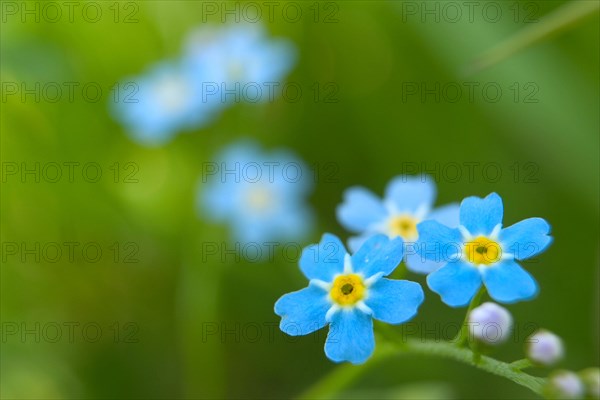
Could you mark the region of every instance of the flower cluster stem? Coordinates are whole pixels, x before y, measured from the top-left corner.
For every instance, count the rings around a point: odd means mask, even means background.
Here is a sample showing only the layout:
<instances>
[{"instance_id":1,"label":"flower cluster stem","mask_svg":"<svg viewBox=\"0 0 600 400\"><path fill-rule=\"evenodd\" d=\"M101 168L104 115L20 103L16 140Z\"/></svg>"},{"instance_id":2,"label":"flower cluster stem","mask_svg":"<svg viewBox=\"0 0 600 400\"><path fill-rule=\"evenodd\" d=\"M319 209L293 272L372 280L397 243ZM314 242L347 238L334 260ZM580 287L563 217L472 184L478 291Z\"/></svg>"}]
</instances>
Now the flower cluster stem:
<instances>
[{"instance_id":1,"label":"flower cluster stem","mask_svg":"<svg viewBox=\"0 0 600 400\"><path fill-rule=\"evenodd\" d=\"M426 355L438 356L455 360L460 362L499 376L503 377L529 389L537 394L541 394L545 382L545 378L536 377L521 371L522 366L504 362L495 359L484 355L479 354L475 358L473 352L467 348L460 348L446 342L433 343L423 342L416 340L411 340L406 347L408 352Z\"/></svg>"},{"instance_id":2,"label":"flower cluster stem","mask_svg":"<svg viewBox=\"0 0 600 400\"><path fill-rule=\"evenodd\" d=\"M358 366L347 364L338 367L316 384L300 395L298 399L321 399L335 397L349 387L353 380L369 368L386 359L407 354L414 354L451 359L464 364L469 365L492 374L503 377L529 389L534 392L541 395L546 379L527 374L520 369L524 367L520 360L514 363L506 363L484 355L476 356L470 348L456 346L453 342L430 342L413 339L405 339L401 347L396 341L379 343L375 353L369 362Z\"/></svg>"},{"instance_id":3,"label":"flower cluster stem","mask_svg":"<svg viewBox=\"0 0 600 400\"><path fill-rule=\"evenodd\" d=\"M513 368L520 370L528 368L533 366L533 363L528 359L521 359L516 361L515 361L510 364Z\"/></svg>"}]
</instances>

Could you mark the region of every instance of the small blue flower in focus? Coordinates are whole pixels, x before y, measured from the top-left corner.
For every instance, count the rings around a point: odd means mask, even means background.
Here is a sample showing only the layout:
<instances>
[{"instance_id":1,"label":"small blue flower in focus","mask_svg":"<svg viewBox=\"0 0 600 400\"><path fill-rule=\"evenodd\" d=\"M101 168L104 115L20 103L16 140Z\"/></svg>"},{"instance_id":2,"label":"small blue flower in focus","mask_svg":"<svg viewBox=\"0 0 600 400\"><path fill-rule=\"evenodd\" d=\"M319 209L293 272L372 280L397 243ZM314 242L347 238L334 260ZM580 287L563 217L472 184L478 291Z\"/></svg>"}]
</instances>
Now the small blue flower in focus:
<instances>
[{"instance_id":1,"label":"small blue flower in focus","mask_svg":"<svg viewBox=\"0 0 600 400\"><path fill-rule=\"evenodd\" d=\"M208 27L199 29L189 36L185 49L187 61L201 69L207 70L207 74L211 79L205 81L204 88L205 97L224 103L243 100L251 102L259 102L272 101L276 93L281 91L281 81L294 65L296 60L296 49L292 42L279 38L275 39L268 36L264 28L258 24L244 23L221 28Z\"/></svg>"},{"instance_id":2,"label":"small blue flower in focus","mask_svg":"<svg viewBox=\"0 0 600 400\"><path fill-rule=\"evenodd\" d=\"M449 204L433 210L436 193L435 184L429 176L424 175L419 177L398 176L391 180L386 189L384 199L380 199L370 191L361 187L351 187L344 194L344 202L336 209L338 221L347 229L361 235L349 239L349 248L354 251L373 234L387 234L390 238L401 237L405 242L405 259L407 268L414 272L421 273L429 273L440 267L442 263L425 259L419 255L413 242L420 236L417 227L422 220L432 219L454 228L458 225L459 208L458 204Z\"/></svg>"},{"instance_id":3,"label":"small blue flower in focus","mask_svg":"<svg viewBox=\"0 0 600 400\"><path fill-rule=\"evenodd\" d=\"M423 291L418 283L402 280L391 280L383 277L392 273L402 259L403 253L402 238L390 239L384 235L376 235L367 240L355 254L350 256L339 239L332 234L324 234L320 243L309 246L303 250L299 263L300 269L309 281L308 287L282 296L276 303L274 308L277 315L281 316L280 329L289 335L305 335L320 329L329 323L330 327L325 346L325 355L334 362L348 361L354 364L364 363L373 353L375 345L373 329L373 318L391 324L400 324L407 321L416 315L418 308L424 299Z\"/></svg>"},{"instance_id":4,"label":"small blue flower in focus","mask_svg":"<svg viewBox=\"0 0 600 400\"><path fill-rule=\"evenodd\" d=\"M202 216L216 222L225 222L230 226L234 240L244 244L300 240L312 229L314 218L312 210L305 201L312 188L311 173L304 163L288 150L278 150L266 153L253 141L241 141L224 149L212 163L206 163L198 190L198 206Z\"/></svg>"},{"instance_id":5,"label":"small blue flower in focus","mask_svg":"<svg viewBox=\"0 0 600 400\"><path fill-rule=\"evenodd\" d=\"M543 252L552 242L549 225L543 218L528 218L507 228L502 229L503 209L502 200L498 194L493 193L484 198L470 197L463 200L460 207L460 225L456 228L450 228L435 221L425 221L419 224L419 239L417 244L422 255L427 258L444 261L445 265L427 276L427 281L430 288L441 296L443 302L453 307L466 306L484 283L491 298L499 302L510 303L533 298L538 293L537 281L518 264L516 260L525 260Z\"/></svg>"},{"instance_id":6,"label":"small blue flower in focus","mask_svg":"<svg viewBox=\"0 0 600 400\"><path fill-rule=\"evenodd\" d=\"M154 146L163 144L170 140L175 134L182 130L198 128L209 122L220 105L216 102L205 102L202 97L203 71L184 63L172 61L165 61L152 66L145 74L125 79L118 84L119 96L112 102L112 112L116 119L123 124L131 138L141 144Z\"/></svg>"}]
</instances>

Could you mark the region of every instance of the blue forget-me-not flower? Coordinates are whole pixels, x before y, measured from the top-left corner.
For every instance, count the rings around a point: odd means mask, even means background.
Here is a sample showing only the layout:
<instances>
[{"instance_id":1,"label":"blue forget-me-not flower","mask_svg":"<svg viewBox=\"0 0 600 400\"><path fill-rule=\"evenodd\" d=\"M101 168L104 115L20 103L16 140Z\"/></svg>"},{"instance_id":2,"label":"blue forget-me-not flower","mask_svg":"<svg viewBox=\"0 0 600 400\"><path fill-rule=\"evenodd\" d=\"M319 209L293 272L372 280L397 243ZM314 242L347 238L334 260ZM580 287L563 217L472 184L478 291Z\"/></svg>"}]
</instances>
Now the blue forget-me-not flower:
<instances>
[{"instance_id":1,"label":"blue forget-me-not flower","mask_svg":"<svg viewBox=\"0 0 600 400\"><path fill-rule=\"evenodd\" d=\"M427 281L430 288L441 296L442 301L453 307L466 306L483 284L492 298L499 302L510 303L533 298L537 294L538 288L535 279L516 262L530 258L544 251L552 241L549 224L543 218L529 218L506 228L502 228L503 206L501 197L495 192L484 198L470 197L463 200L460 207L460 225L456 228L451 228L436 221L424 221L418 225L419 237L417 245L423 257L444 261L445 265L427 276Z\"/></svg>"},{"instance_id":2,"label":"blue forget-me-not flower","mask_svg":"<svg viewBox=\"0 0 600 400\"><path fill-rule=\"evenodd\" d=\"M417 273L429 273L440 267L441 263L423 258L419 255L413 243L420 237L417 227L420 222L427 219L432 219L451 227L456 227L458 223L459 208L458 204L449 204L433 210L433 206L436 196L436 185L429 176L413 177L403 175L395 177L387 186L383 201L370 191L362 187L351 187L344 194L344 201L337 209L337 216L340 223L347 229L360 235L350 238L348 242L350 249L354 251L366 240L374 234L387 234L390 238L401 237L406 243L405 256L407 268Z\"/></svg>"},{"instance_id":3,"label":"blue forget-me-not flower","mask_svg":"<svg viewBox=\"0 0 600 400\"><path fill-rule=\"evenodd\" d=\"M185 57L190 63L208 71L207 75L211 78L205 82L204 95L206 99L215 99L220 102L225 103L241 100L253 102L262 102L273 99L275 93L281 90L281 81L294 65L296 60L296 48L289 40L281 38L270 38L264 28L260 24L243 23L223 28L205 27L199 29L190 35L185 47Z\"/></svg>"},{"instance_id":4,"label":"blue forget-me-not flower","mask_svg":"<svg viewBox=\"0 0 600 400\"><path fill-rule=\"evenodd\" d=\"M303 162L288 150L277 150L265 153L256 142L243 140L227 147L217 156L215 162L207 164L198 188L198 205L203 217L218 222L225 222L230 226L234 240L243 243L262 243L270 241L295 240L303 238L312 228L314 218L312 210L305 201L312 188L311 174Z\"/></svg>"},{"instance_id":5,"label":"blue forget-me-not flower","mask_svg":"<svg viewBox=\"0 0 600 400\"><path fill-rule=\"evenodd\" d=\"M192 33L186 43L183 57L177 60L159 62L143 74L123 79L117 87L118 96L111 108L116 120L123 124L134 141L146 145L161 145L172 139L174 135L182 131L202 128L212 121L216 115L234 101L260 102L273 100L281 79L289 72L296 60L296 50L293 44L285 39L271 39L260 25L244 23L225 27L204 27Z\"/></svg>"},{"instance_id":6,"label":"blue forget-me-not flower","mask_svg":"<svg viewBox=\"0 0 600 400\"><path fill-rule=\"evenodd\" d=\"M330 325L325 347L326 356L335 362L348 361L355 364L364 363L373 352L375 345L372 318L391 324L400 324L411 319L424 299L424 293L418 283L408 281L385 279L402 260L403 250L402 238L389 239L386 235L375 235L369 239L350 257L340 240L334 235L324 234L320 243L309 246L303 250L299 263L300 269L309 281L308 287L282 296L275 304L275 313L282 317L280 325L281 330L290 335L304 335Z\"/></svg>"},{"instance_id":7,"label":"blue forget-me-not flower","mask_svg":"<svg viewBox=\"0 0 600 400\"><path fill-rule=\"evenodd\" d=\"M124 79L118 86L119 90L119 97L112 106L112 111L116 119L123 124L131 138L139 143L147 145L161 145L168 141L177 133L183 130L198 128L211 121L215 111L221 106L215 101L203 101L202 88L205 71L199 70L197 66L178 61L165 61L152 66L145 74Z\"/></svg>"}]
</instances>

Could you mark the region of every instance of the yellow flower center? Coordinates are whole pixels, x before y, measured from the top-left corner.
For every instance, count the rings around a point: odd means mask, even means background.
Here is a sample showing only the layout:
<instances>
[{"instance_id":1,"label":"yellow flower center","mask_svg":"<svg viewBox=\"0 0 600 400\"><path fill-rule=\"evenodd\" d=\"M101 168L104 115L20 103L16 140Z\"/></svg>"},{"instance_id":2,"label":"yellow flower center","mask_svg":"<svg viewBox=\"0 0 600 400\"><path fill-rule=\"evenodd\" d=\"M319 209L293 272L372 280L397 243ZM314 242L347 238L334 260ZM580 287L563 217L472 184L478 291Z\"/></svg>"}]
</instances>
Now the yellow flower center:
<instances>
[{"instance_id":1,"label":"yellow flower center","mask_svg":"<svg viewBox=\"0 0 600 400\"><path fill-rule=\"evenodd\" d=\"M184 79L175 75L162 78L156 85L155 88L156 94L163 108L170 112L179 112L184 108L188 101L190 91Z\"/></svg>"},{"instance_id":2,"label":"yellow flower center","mask_svg":"<svg viewBox=\"0 0 600 400\"><path fill-rule=\"evenodd\" d=\"M272 204L272 194L270 190L262 186L257 186L259 187L254 187L249 190L246 195L246 199L248 206L252 209L256 211L264 211L268 209Z\"/></svg>"},{"instance_id":3,"label":"yellow flower center","mask_svg":"<svg viewBox=\"0 0 600 400\"><path fill-rule=\"evenodd\" d=\"M232 81L238 81L242 80L245 76L246 68L244 64L238 60L235 60L230 62L227 69L229 74Z\"/></svg>"},{"instance_id":4,"label":"yellow flower center","mask_svg":"<svg viewBox=\"0 0 600 400\"><path fill-rule=\"evenodd\" d=\"M393 236L399 236L407 240L416 240L418 237L417 225L418 221L413 217L409 215L397 215L399 216L392 217L389 222L389 229Z\"/></svg>"},{"instance_id":5,"label":"yellow flower center","mask_svg":"<svg viewBox=\"0 0 600 400\"><path fill-rule=\"evenodd\" d=\"M465 244L465 254L467 258L471 263L479 265L490 265L500 260L502 253L502 249L498 243L484 236L480 236Z\"/></svg>"},{"instance_id":6,"label":"yellow flower center","mask_svg":"<svg viewBox=\"0 0 600 400\"><path fill-rule=\"evenodd\" d=\"M352 305L363 299L365 295L365 290L366 288L362 278L356 274L339 275L334 281L330 293L331 299L340 306L345 306Z\"/></svg>"}]
</instances>

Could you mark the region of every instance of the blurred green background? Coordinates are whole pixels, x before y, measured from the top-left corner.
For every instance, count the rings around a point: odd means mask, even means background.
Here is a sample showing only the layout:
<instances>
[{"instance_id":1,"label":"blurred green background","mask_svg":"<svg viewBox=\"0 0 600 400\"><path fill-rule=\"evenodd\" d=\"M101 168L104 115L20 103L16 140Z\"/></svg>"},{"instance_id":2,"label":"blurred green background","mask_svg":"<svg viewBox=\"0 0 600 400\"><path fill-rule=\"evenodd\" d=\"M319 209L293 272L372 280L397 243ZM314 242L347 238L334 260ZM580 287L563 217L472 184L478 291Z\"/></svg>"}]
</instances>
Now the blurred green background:
<instances>
[{"instance_id":1,"label":"blurred green background","mask_svg":"<svg viewBox=\"0 0 600 400\"><path fill-rule=\"evenodd\" d=\"M203 254L203 242L227 243L227 228L201 221L194 208L195 188L203 166L218 149L241 137L253 137L268 148L289 147L316 168L338 167L330 179L318 179L310 201L317 213L318 227L303 245L318 241L323 231L349 237L336 221L334 211L346 187L360 183L380 194L391 176L426 170L437 179L439 204L496 191L504 198L506 226L533 215L545 218L553 225L554 245L526 267L542 287L538 299L508 306L523 334L498 350L497 357L507 361L523 357L522 343L532 323L557 332L566 342L567 356L561 366L575 370L599 364L599 73L599 20L597 14L482 71L464 75L473 59L518 32L542 21L566 1L495 1L502 14L495 23L483 17L484 1L469 19L464 2L455 2L465 14L457 20L443 2L408 2L418 10L414 15L403 3L378 1L292 2L304 13L296 23L281 15L286 2L278 2L272 21L261 19L271 35L290 38L299 49L298 63L287 79L303 87L303 98L294 103L282 99L265 104L238 104L228 109L207 128L179 135L165 146L150 149L133 143L107 112L112 88L122 77L137 74L156 61L179 56L185 35L195 27L221 21L221 15L206 16L201 1L96 2L103 15L96 24L86 21L77 7L71 22L61 1L64 15L56 23L21 12L47 3L2 1L1 81L34 86L36 82L78 82L73 102L65 94L57 103L3 92L0 121L3 170L1 197L2 266L1 271L1 398L276 398L297 396L337 367L322 354L325 331L295 339L280 333L272 307L278 296L306 285L294 261L277 254L272 262L247 262L228 255L225 260ZM386 360L352 379L343 396L481 398L533 397L523 387L451 361L407 355ZM97 183L86 182L76 168L73 183L64 178L56 183L4 173L8 165L74 162L99 164L103 174ZM450 309L427 289L425 303L415 320L424 336L433 336L437 324L460 322L465 309ZM57 262L10 254L11 243L41 244L78 242L73 263L65 255ZM459 85L465 90L457 102L406 91L413 84L434 88L437 81L441 88ZM88 242L98 243L104 252L99 262L86 262L79 251ZM336 87L335 102L314 101L314 83ZM91 81L104 89L98 102L86 100L79 88ZM503 92L496 103L485 97L481 88L491 82ZM128 162L136 164L135 183L124 182ZM219 7L235 9L237 2L212 2ZM473 100L468 97L465 82L475 85ZM477 163L472 180L464 163ZM7 10L7 2L22 8L16 15ZM460 165L462 176L455 179L455 165ZM423 15L425 6L440 12ZM408 275L424 285L424 276ZM53 343L57 324L62 336ZM135 22L123 22L131 12ZM487 178L482 169L492 164ZM115 162L120 174L115 183ZM499 167L502 176L492 179Z\"/></svg>"}]
</instances>

